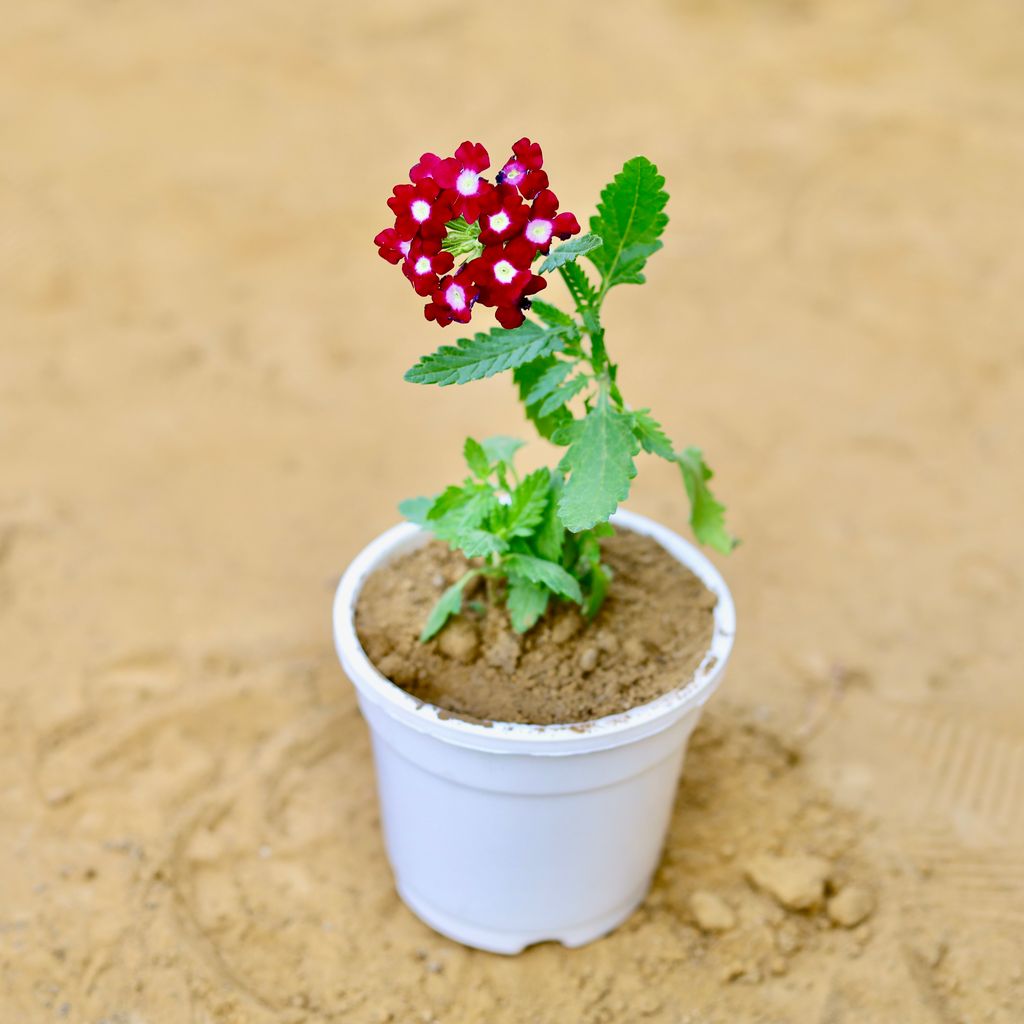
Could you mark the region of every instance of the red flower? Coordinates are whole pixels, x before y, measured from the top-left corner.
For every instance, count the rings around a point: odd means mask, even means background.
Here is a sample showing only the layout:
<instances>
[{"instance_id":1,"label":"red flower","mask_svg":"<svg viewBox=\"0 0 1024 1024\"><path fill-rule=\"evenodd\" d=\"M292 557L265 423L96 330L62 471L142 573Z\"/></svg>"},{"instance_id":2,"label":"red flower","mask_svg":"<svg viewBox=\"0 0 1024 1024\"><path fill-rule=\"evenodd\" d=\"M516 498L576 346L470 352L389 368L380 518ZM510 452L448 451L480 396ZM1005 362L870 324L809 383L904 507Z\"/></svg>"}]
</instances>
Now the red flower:
<instances>
[{"instance_id":1,"label":"red flower","mask_svg":"<svg viewBox=\"0 0 1024 1024\"><path fill-rule=\"evenodd\" d=\"M518 302L533 277L530 268L536 252L521 236L504 246L499 244L487 247L481 256L471 262L466 269L480 290L480 301L485 305L498 307L513 306Z\"/></svg>"},{"instance_id":2,"label":"red flower","mask_svg":"<svg viewBox=\"0 0 1024 1024\"><path fill-rule=\"evenodd\" d=\"M398 264L410 253L411 241L402 239L394 228L385 228L374 239L374 244L378 246L380 256L392 264Z\"/></svg>"},{"instance_id":3,"label":"red flower","mask_svg":"<svg viewBox=\"0 0 1024 1024\"><path fill-rule=\"evenodd\" d=\"M395 185L393 197L388 200L388 205L396 215L395 228L401 238L411 239L418 234L424 237L442 238L445 232L445 225L452 217L451 204L445 193L441 193L438 185L433 179L425 179L414 185L406 184Z\"/></svg>"},{"instance_id":4,"label":"red flower","mask_svg":"<svg viewBox=\"0 0 1024 1024\"><path fill-rule=\"evenodd\" d=\"M516 189L510 185L498 185L486 195L480 205L480 228L479 241L486 246L508 241L520 234L526 222L529 212Z\"/></svg>"},{"instance_id":5,"label":"red flower","mask_svg":"<svg viewBox=\"0 0 1024 1024\"><path fill-rule=\"evenodd\" d=\"M412 243L401 270L412 284L417 293L422 296L430 296L438 287L438 276L448 273L454 265L454 256L450 253L441 251L439 241L415 239Z\"/></svg>"},{"instance_id":6,"label":"red flower","mask_svg":"<svg viewBox=\"0 0 1024 1024\"><path fill-rule=\"evenodd\" d=\"M432 301L426 304L424 313L427 320L435 320L441 328L452 322L468 323L471 317L472 306L477 300L478 290L471 279L467 267L454 277L446 276L440 282L432 297Z\"/></svg>"},{"instance_id":7,"label":"red flower","mask_svg":"<svg viewBox=\"0 0 1024 1024\"><path fill-rule=\"evenodd\" d=\"M574 215L570 213L557 214L558 200L554 193L547 189L538 194L533 203L527 223L524 229L523 236L538 252L545 253L549 251L552 238L556 236L563 240L580 231L580 227Z\"/></svg>"},{"instance_id":8,"label":"red flower","mask_svg":"<svg viewBox=\"0 0 1024 1024\"><path fill-rule=\"evenodd\" d=\"M498 184L507 183L517 188L525 198L532 199L542 190L548 187L548 175L541 169L543 161L541 147L525 137L513 145L513 154L496 177Z\"/></svg>"},{"instance_id":9,"label":"red flower","mask_svg":"<svg viewBox=\"0 0 1024 1024\"><path fill-rule=\"evenodd\" d=\"M518 301L513 305L507 305L499 306L495 312L495 316L501 326L509 330L519 326L525 321L524 310L530 308L531 303L528 296L544 289L547 284L546 279L538 275L532 275L530 280Z\"/></svg>"},{"instance_id":10,"label":"red flower","mask_svg":"<svg viewBox=\"0 0 1024 1024\"><path fill-rule=\"evenodd\" d=\"M497 176L497 186L482 178L490 163L487 151L480 143L462 142L453 156L444 158L428 152L410 169L411 184L396 184L388 204L395 215L395 226L379 232L374 241L382 258L393 264L402 263L403 272L419 295L430 297L423 314L443 327L453 322L467 323L477 302L495 308L497 321L505 328L519 327L530 304L529 296L546 287L546 280L530 269L538 254L547 253L555 236L565 239L581 230L572 213L558 213L558 199L548 188L541 147L525 137L514 144L512 155ZM457 253L477 253L482 246L483 253L452 275ZM448 223L460 217L475 227L449 232ZM446 238L451 252L442 251Z\"/></svg>"},{"instance_id":11,"label":"red flower","mask_svg":"<svg viewBox=\"0 0 1024 1024\"><path fill-rule=\"evenodd\" d=\"M453 182L460 168L454 157L443 159L430 152L422 154L419 162L410 169L410 178L412 182L417 183L426 180L433 180L442 188L451 186L442 184L443 180Z\"/></svg>"},{"instance_id":12,"label":"red flower","mask_svg":"<svg viewBox=\"0 0 1024 1024\"><path fill-rule=\"evenodd\" d=\"M461 216L469 223L474 223L478 219L481 202L494 186L482 179L482 172L491 165L486 149L480 144L467 141L459 146L455 153L454 168L449 161L442 161L437 170L441 176L436 179L446 191L445 195L449 198L455 216Z\"/></svg>"}]
</instances>

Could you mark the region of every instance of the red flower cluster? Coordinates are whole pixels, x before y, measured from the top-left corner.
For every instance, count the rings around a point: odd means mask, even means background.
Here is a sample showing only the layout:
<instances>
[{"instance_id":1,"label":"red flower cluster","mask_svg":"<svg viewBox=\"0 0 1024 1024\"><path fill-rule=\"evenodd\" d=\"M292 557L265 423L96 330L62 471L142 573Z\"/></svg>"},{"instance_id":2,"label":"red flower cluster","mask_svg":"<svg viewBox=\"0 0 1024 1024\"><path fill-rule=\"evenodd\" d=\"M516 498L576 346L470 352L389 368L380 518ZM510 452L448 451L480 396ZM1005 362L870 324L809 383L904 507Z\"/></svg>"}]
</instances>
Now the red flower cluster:
<instances>
[{"instance_id":1,"label":"red flower cluster","mask_svg":"<svg viewBox=\"0 0 1024 1024\"><path fill-rule=\"evenodd\" d=\"M530 296L546 287L544 278L531 272L534 258L549 251L553 238L567 239L581 229L572 213L558 213L558 198L549 189L540 146L523 137L491 184L482 176L491 164L486 149L478 143L463 142L452 157L442 158L427 152L410 171L411 183L396 185L388 204L395 216L395 226L382 230L374 240L382 258L401 267L418 294L429 298L424 310L426 318L443 327L453 322L468 323L475 303L495 308L498 322L508 329L522 324ZM475 227L481 253L455 269L454 255L443 248L450 222L461 218Z\"/></svg>"}]
</instances>

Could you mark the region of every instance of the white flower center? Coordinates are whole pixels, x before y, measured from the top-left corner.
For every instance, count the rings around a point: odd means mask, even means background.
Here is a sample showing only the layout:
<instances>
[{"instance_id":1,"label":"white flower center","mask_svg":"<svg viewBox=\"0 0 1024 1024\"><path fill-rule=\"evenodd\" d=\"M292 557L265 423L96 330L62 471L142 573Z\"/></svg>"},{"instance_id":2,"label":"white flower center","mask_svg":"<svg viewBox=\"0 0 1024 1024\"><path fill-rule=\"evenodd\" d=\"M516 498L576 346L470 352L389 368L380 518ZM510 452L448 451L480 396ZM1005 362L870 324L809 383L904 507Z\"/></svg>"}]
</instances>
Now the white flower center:
<instances>
[{"instance_id":1,"label":"white flower center","mask_svg":"<svg viewBox=\"0 0 1024 1024\"><path fill-rule=\"evenodd\" d=\"M517 183L524 173L520 165L514 163L506 166L504 174L505 180L513 184Z\"/></svg>"},{"instance_id":2,"label":"white flower center","mask_svg":"<svg viewBox=\"0 0 1024 1024\"><path fill-rule=\"evenodd\" d=\"M422 199L415 199L411 205L411 213L413 217L418 223L422 223L428 219L431 212L431 208L429 203Z\"/></svg>"},{"instance_id":3,"label":"white flower center","mask_svg":"<svg viewBox=\"0 0 1024 1024\"><path fill-rule=\"evenodd\" d=\"M469 169L464 169L458 176L456 182L456 187L460 194L464 196L476 195L479 179L479 174Z\"/></svg>"},{"instance_id":4,"label":"white flower center","mask_svg":"<svg viewBox=\"0 0 1024 1024\"><path fill-rule=\"evenodd\" d=\"M507 260L500 260L494 266L493 272L496 279L502 284L508 284L515 278L517 271L515 267Z\"/></svg>"},{"instance_id":5,"label":"white flower center","mask_svg":"<svg viewBox=\"0 0 1024 1024\"><path fill-rule=\"evenodd\" d=\"M499 233L503 232L510 226L510 218L506 212L503 210L493 215L489 216L489 225L492 230Z\"/></svg>"},{"instance_id":6,"label":"white flower center","mask_svg":"<svg viewBox=\"0 0 1024 1024\"><path fill-rule=\"evenodd\" d=\"M526 229L525 234L530 241L536 244L542 245L548 242L551 237L553 229L553 223L548 220L537 219L529 222Z\"/></svg>"},{"instance_id":7,"label":"white flower center","mask_svg":"<svg viewBox=\"0 0 1024 1024\"><path fill-rule=\"evenodd\" d=\"M417 275L424 275L430 273L432 269L431 259L425 256L421 256L417 260L414 267L414 270Z\"/></svg>"},{"instance_id":8,"label":"white flower center","mask_svg":"<svg viewBox=\"0 0 1024 1024\"><path fill-rule=\"evenodd\" d=\"M465 309L466 303L464 290L460 285L452 284L445 290L445 299L450 308L456 311L461 311Z\"/></svg>"},{"instance_id":9,"label":"white flower center","mask_svg":"<svg viewBox=\"0 0 1024 1024\"><path fill-rule=\"evenodd\" d=\"M411 248L411 241L401 241L399 244L399 248L403 255L408 256Z\"/></svg>"}]
</instances>

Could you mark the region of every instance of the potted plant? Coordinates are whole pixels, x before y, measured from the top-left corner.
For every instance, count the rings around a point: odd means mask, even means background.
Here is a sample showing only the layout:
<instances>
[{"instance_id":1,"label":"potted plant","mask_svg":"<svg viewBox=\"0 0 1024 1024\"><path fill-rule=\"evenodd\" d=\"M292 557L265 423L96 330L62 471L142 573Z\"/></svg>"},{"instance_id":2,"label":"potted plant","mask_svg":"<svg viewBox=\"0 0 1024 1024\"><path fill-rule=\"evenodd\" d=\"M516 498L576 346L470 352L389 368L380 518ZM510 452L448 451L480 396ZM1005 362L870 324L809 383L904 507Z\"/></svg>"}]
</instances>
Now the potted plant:
<instances>
[{"instance_id":1,"label":"potted plant","mask_svg":"<svg viewBox=\"0 0 1024 1024\"><path fill-rule=\"evenodd\" d=\"M425 154L387 202L396 219L374 239L381 256L401 269L425 304L425 318L442 327L466 323L484 307L493 307L499 325L423 356L405 375L411 383L448 386L511 371L527 416L540 435L562 450L556 465L519 476L514 462L519 442L505 437L465 441L466 478L431 497L407 500L399 507L408 521L385 532L359 554L341 579L333 609L336 646L371 731L387 850L401 897L429 926L468 945L507 954L549 938L576 947L621 923L644 898L661 849L687 741L730 656L735 618L730 593L715 567L692 545L661 524L617 508L627 496L641 451L677 465L690 505L690 523L698 540L724 553L733 546L700 449L677 449L648 409L629 407L617 383L618 367L606 343L601 310L609 292L623 284L638 284L667 224L664 178L646 157L630 159L604 190L586 234L549 188L539 145L523 138L491 181L485 147L466 142L449 158ZM562 278L572 304L568 310L538 299L551 274Z\"/></svg>"}]
</instances>

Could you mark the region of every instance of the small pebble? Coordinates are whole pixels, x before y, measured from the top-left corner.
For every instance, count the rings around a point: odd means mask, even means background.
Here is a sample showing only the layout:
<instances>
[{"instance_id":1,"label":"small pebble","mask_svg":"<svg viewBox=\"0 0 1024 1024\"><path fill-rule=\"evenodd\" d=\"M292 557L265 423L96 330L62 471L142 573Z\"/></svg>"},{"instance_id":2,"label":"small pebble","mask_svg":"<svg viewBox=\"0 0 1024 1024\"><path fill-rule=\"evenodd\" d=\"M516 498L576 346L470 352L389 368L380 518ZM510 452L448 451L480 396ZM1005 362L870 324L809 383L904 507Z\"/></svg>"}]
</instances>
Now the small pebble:
<instances>
[{"instance_id":1,"label":"small pebble","mask_svg":"<svg viewBox=\"0 0 1024 1024\"><path fill-rule=\"evenodd\" d=\"M579 617L570 613L566 613L557 620L552 628L551 635L552 641L556 644L563 644L573 637L578 631L582 622Z\"/></svg>"},{"instance_id":2,"label":"small pebble","mask_svg":"<svg viewBox=\"0 0 1024 1024\"><path fill-rule=\"evenodd\" d=\"M786 909L799 911L812 909L823 901L825 888L831 869L829 862L821 858L807 855L785 856L766 855L753 858L745 867L746 876L756 887L769 894Z\"/></svg>"},{"instance_id":3,"label":"small pebble","mask_svg":"<svg viewBox=\"0 0 1024 1024\"><path fill-rule=\"evenodd\" d=\"M479 638L476 630L471 623L464 619L457 619L450 622L441 633L438 641L441 652L446 656L463 664L468 664L473 661L479 648Z\"/></svg>"},{"instance_id":4,"label":"small pebble","mask_svg":"<svg viewBox=\"0 0 1024 1024\"><path fill-rule=\"evenodd\" d=\"M591 673L595 668L598 661L598 649L593 646L588 646L582 650L579 656L578 662L580 670L584 673Z\"/></svg>"},{"instance_id":5,"label":"small pebble","mask_svg":"<svg viewBox=\"0 0 1024 1024\"><path fill-rule=\"evenodd\" d=\"M868 918L875 910L875 901L873 895L863 887L852 885L843 889L827 902L827 913L832 923L845 928L854 928Z\"/></svg>"},{"instance_id":6,"label":"small pebble","mask_svg":"<svg viewBox=\"0 0 1024 1024\"><path fill-rule=\"evenodd\" d=\"M640 664L646 660L646 652L644 646L641 641L634 637L629 637L623 644L623 650L626 657L632 664Z\"/></svg>"},{"instance_id":7,"label":"small pebble","mask_svg":"<svg viewBox=\"0 0 1024 1024\"><path fill-rule=\"evenodd\" d=\"M720 896L708 891L702 890L693 893L690 899L690 908L699 927L706 932L724 932L733 928L736 923L736 917L733 911Z\"/></svg>"}]
</instances>

